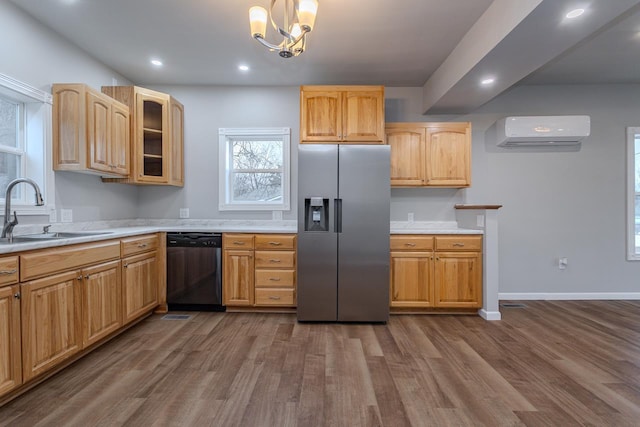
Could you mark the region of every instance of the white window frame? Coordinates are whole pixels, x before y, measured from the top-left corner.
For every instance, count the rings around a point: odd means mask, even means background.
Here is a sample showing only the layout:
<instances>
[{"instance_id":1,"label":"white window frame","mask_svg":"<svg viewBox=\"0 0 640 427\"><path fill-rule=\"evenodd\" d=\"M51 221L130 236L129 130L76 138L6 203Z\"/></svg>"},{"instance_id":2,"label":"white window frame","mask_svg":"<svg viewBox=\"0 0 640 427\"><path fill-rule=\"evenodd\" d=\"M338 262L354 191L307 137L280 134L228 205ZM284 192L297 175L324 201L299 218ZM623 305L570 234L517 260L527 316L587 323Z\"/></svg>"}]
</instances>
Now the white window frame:
<instances>
[{"instance_id":1,"label":"white window frame","mask_svg":"<svg viewBox=\"0 0 640 427\"><path fill-rule=\"evenodd\" d=\"M17 184L25 187L21 191L22 197L18 199L13 198L11 202L11 209L17 211L19 215L48 215L55 210L55 186L52 165L51 151L52 95L6 75L0 73L0 95L4 98L12 100L21 104L22 131L20 136L23 140L22 145L25 153L22 157L21 173L23 177L31 178L39 185L45 202L45 206L35 206L35 201L31 187L24 184ZM0 196L0 204L4 211L4 191Z\"/></svg>"},{"instance_id":2,"label":"white window frame","mask_svg":"<svg viewBox=\"0 0 640 427\"><path fill-rule=\"evenodd\" d=\"M290 128L219 128L219 211L263 211L267 210L276 211L285 211L290 210ZM232 163L230 146L232 141L241 137L256 138L260 137L281 139L283 143L282 181L283 195L282 201L274 202L244 202L232 201L232 173L231 169Z\"/></svg>"},{"instance_id":3,"label":"white window frame","mask_svg":"<svg viewBox=\"0 0 640 427\"><path fill-rule=\"evenodd\" d=\"M636 193L635 188L635 172L636 168L635 159L635 142L636 136L640 136L640 127L628 127L627 130L627 260L632 261L640 261L640 241L636 247L635 220L636 213L635 210L635 201L636 195L640 195L640 193Z\"/></svg>"}]
</instances>

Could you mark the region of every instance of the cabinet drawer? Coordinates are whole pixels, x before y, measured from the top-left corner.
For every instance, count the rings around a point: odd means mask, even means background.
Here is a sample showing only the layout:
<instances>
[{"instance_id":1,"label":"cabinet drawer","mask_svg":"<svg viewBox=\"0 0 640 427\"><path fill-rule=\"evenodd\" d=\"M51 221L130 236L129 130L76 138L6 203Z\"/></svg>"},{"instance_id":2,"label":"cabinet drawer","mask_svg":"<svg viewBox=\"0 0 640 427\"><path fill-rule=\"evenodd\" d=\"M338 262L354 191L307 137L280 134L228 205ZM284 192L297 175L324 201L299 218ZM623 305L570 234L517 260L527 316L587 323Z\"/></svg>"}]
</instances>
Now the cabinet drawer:
<instances>
[{"instance_id":1,"label":"cabinet drawer","mask_svg":"<svg viewBox=\"0 0 640 427\"><path fill-rule=\"evenodd\" d=\"M255 249L274 250L290 250L295 249L295 243L296 235L290 234L292 235L255 235Z\"/></svg>"},{"instance_id":2,"label":"cabinet drawer","mask_svg":"<svg viewBox=\"0 0 640 427\"><path fill-rule=\"evenodd\" d=\"M255 287L267 287L290 288L294 288L295 278L295 270L255 270Z\"/></svg>"},{"instance_id":3,"label":"cabinet drawer","mask_svg":"<svg viewBox=\"0 0 640 427\"><path fill-rule=\"evenodd\" d=\"M295 268L295 251L255 251L255 268Z\"/></svg>"},{"instance_id":4,"label":"cabinet drawer","mask_svg":"<svg viewBox=\"0 0 640 427\"><path fill-rule=\"evenodd\" d=\"M61 247L37 251L20 255L20 277L22 282L58 272L96 263L120 258L120 240L111 240L109 241Z\"/></svg>"},{"instance_id":5,"label":"cabinet drawer","mask_svg":"<svg viewBox=\"0 0 640 427\"><path fill-rule=\"evenodd\" d=\"M19 281L18 266L18 256L12 256L0 258L0 286L8 285L16 283Z\"/></svg>"},{"instance_id":6,"label":"cabinet drawer","mask_svg":"<svg viewBox=\"0 0 640 427\"><path fill-rule=\"evenodd\" d=\"M155 234L151 235L139 236L121 240L121 245L122 257L153 250L157 249L159 245L158 236Z\"/></svg>"},{"instance_id":7,"label":"cabinet drawer","mask_svg":"<svg viewBox=\"0 0 640 427\"><path fill-rule=\"evenodd\" d=\"M294 305L294 289L261 289L255 288L255 306L290 306Z\"/></svg>"},{"instance_id":8,"label":"cabinet drawer","mask_svg":"<svg viewBox=\"0 0 640 427\"><path fill-rule=\"evenodd\" d=\"M466 251L482 251L482 236L478 235L473 236L436 236L436 250L443 251L461 250Z\"/></svg>"},{"instance_id":9,"label":"cabinet drawer","mask_svg":"<svg viewBox=\"0 0 640 427\"><path fill-rule=\"evenodd\" d=\"M433 250L434 246L434 240L433 236L421 235L392 235L390 242L390 250L409 250L413 251L420 250Z\"/></svg>"},{"instance_id":10,"label":"cabinet drawer","mask_svg":"<svg viewBox=\"0 0 640 427\"><path fill-rule=\"evenodd\" d=\"M223 234L223 249L254 249L254 234Z\"/></svg>"}]
</instances>

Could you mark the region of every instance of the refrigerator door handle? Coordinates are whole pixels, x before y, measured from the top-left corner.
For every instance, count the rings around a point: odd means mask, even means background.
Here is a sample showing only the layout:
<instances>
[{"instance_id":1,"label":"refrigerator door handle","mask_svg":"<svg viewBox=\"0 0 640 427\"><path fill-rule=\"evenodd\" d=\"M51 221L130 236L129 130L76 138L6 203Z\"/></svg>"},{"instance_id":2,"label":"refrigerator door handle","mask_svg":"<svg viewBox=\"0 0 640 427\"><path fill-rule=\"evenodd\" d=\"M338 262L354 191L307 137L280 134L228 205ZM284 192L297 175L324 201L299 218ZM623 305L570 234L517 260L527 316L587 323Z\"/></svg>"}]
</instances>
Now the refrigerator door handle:
<instances>
[{"instance_id":1,"label":"refrigerator door handle","mask_svg":"<svg viewBox=\"0 0 640 427\"><path fill-rule=\"evenodd\" d=\"M342 199L334 199L334 232L339 233L343 232L342 231Z\"/></svg>"}]
</instances>

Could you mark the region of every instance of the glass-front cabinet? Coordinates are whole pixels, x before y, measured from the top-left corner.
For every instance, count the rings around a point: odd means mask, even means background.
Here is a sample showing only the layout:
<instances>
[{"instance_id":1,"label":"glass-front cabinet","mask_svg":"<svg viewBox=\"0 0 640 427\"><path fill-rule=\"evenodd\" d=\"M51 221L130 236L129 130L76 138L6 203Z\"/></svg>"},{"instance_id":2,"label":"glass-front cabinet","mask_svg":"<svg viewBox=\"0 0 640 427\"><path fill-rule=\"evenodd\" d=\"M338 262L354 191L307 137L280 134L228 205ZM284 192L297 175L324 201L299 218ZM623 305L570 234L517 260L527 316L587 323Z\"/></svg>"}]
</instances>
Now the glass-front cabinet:
<instances>
[{"instance_id":1,"label":"glass-front cabinet","mask_svg":"<svg viewBox=\"0 0 640 427\"><path fill-rule=\"evenodd\" d=\"M137 184L149 184L183 186L183 106L169 95L144 88L133 86L102 87L103 92L130 106L132 118L132 173L128 179L102 179L108 182L121 182Z\"/></svg>"}]
</instances>

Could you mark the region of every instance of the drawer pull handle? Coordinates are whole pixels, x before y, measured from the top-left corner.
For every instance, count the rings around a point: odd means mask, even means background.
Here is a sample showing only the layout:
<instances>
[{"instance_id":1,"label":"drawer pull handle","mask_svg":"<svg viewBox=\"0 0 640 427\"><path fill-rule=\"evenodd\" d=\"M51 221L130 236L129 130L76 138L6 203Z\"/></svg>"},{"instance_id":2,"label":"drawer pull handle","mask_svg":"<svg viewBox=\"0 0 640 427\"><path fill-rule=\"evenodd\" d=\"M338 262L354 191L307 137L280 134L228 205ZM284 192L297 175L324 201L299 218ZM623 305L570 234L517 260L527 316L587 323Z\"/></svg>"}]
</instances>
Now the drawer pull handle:
<instances>
[{"instance_id":1,"label":"drawer pull handle","mask_svg":"<svg viewBox=\"0 0 640 427\"><path fill-rule=\"evenodd\" d=\"M0 275L9 275L14 274L18 271L15 269L11 269L13 270L4 270L0 271Z\"/></svg>"},{"instance_id":2,"label":"drawer pull handle","mask_svg":"<svg viewBox=\"0 0 640 427\"><path fill-rule=\"evenodd\" d=\"M282 261L278 259L270 259L269 262L274 263L279 263Z\"/></svg>"},{"instance_id":3,"label":"drawer pull handle","mask_svg":"<svg viewBox=\"0 0 640 427\"><path fill-rule=\"evenodd\" d=\"M456 242L457 243L453 243L453 246L458 247L464 247L465 245L464 243L460 243Z\"/></svg>"},{"instance_id":4,"label":"drawer pull handle","mask_svg":"<svg viewBox=\"0 0 640 427\"><path fill-rule=\"evenodd\" d=\"M279 300L282 299L278 296L269 296L269 299L272 300Z\"/></svg>"},{"instance_id":5,"label":"drawer pull handle","mask_svg":"<svg viewBox=\"0 0 640 427\"><path fill-rule=\"evenodd\" d=\"M279 281L282 279L278 278L272 278L274 277L268 279L271 281Z\"/></svg>"},{"instance_id":6,"label":"drawer pull handle","mask_svg":"<svg viewBox=\"0 0 640 427\"><path fill-rule=\"evenodd\" d=\"M148 244L146 243L140 243L142 244L138 244L138 248L144 248L148 246Z\"/></svg>"},{"instance_id":7,"label":"drawer pull handle","mask_svg":"<svg viewBox=\"0 0 640 427\"><path fill-rule=\"evenodd\" d=\"M245 245L245 242L237 241L233 241L233 244L236 245Z\"/></svg>"},{"instance_id":8,"label":"drawer pull handle","mask_svg":"<svg viewBox=\"0 0 640 427\"><path fill-rule=\"evenodd\" d=\"M405 246L414 247L417 245L414 243L405 243Z\"/></svg>"},{"instance_id":9,"label":"drawer pull handle","mask_svg":"<svg viewBox=\"0 0 640 427\"><path fill-rule=\"evenodd\" d=\"M280 242L272 242L274 241L268 243L273 246L279 246L283 244Z\"/></svg>"}]
</instances>

